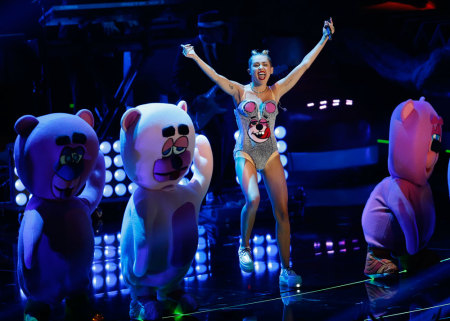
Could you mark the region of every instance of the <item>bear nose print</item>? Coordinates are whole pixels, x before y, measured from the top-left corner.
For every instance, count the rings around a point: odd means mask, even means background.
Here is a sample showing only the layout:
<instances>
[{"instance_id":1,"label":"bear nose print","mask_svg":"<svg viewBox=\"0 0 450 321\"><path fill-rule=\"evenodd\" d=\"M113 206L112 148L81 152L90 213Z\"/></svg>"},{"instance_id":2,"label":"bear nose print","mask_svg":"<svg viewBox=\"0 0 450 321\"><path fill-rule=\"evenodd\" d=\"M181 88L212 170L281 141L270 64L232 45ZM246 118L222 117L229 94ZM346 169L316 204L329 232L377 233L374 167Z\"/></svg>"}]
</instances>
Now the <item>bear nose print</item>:
<instances>
[{"instance_id":1,"label":"bear nose print","mask_svg":"<svg viewBox=\"0 0 450 321\"><path fill-rule=\"evenodd\" d=\"M257 130L262 130L263 129L263 125L261 124L257 124L256 127Z\"/></svg>"},{"instance_id":2,"label":"bear nose print","mask_svg":"<svg viewBox=\"0 0 450 321\"><path fill-rule=\"evenodd\" d=\"M178 169L181 168L182 164L182 160L181 157L177 156L173 156L175 157L172 157L171 162L174 169Z\"/></svg>"}]
</instances>

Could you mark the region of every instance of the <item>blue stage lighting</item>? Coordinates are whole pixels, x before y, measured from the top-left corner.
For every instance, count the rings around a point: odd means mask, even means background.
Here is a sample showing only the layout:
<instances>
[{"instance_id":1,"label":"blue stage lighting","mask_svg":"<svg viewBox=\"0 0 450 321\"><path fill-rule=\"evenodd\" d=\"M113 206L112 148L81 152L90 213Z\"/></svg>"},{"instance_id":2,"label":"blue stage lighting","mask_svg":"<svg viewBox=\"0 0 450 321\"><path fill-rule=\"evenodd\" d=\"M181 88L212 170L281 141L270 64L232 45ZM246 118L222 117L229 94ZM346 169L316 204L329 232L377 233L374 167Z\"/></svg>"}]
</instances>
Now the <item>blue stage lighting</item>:
<instances>
[{"instance_id":1,"label":"blue stage lighting","mask_svg":"<svg viewBox=\"0 0 450 321\"><path fill-rule=\"evenodd\" d=\"M265 251L264 247L260 246L255 246L253 249L253 255L255 260L260 260L264 257L265 253Z\"/></svg>"},{"instance_id":2,"label":"blue stage lighting","mask_svg":"<svg viewBox=\"0 0 450 321\"><path fill-rule=\"evenodd\" d=\"M119 169L114 172L114 177L117 181L121 182L122 181L126 178L126 174L124 170L123 169Z\"/></svg>"},{"instance_id":3,"label":"blue stage lighting","mask_svg":"<svg viewBox=\"0 0 450 321\"><path fill-rule=\"evenodd\" d=\"M285 127L281 126L277 126L274 131L276 138L281 139L283 139L286 135L286 131Z\"/></svg>"},{"instance_id":4,"label":"blue stage lighting","mask_svg":"<svg viewBox=\"0 0 450 321\"><path fill-rule=\"evenodd\" d=\"M283 168L284 167L287 165L288 159L286 155L282 154L280 156L280 160L282 164Z\"/></svg>"},{"instance_id":5,"label":"blue stage lighting","mask_svg":"<svg viewBox=\"0 0 450 321\"><path fill-rule=\"evenodd\" d=\"M101 152L105 155L109 153L111 150L111 143L107 141L105 141L101 143L99 147Z\"/></svg>"},{"instance_id":6,"label":"blue stage lighting","mask_svg":"<svg viewBox=\"0 0 450 321\"><path fill-rule=\"evenodd\" d=\"M128 190L130 194L133 194L134 192L138 187L139 186L135 183L133 182L128 185Z\"/></svg>"},{"instance_id":7,"label":"blue stage lighting","mask_svg":"<svg viewBox=\"0 0 450 321\"><path fill-rule=\"evenodd\" d=\"M23 184L20 179L17 179L15 182L15 189L20 192L24 191L25 190L25 186Z\"/></svg>"},{"instance_id":8,"label":"blue stage lighting","mask_svg":"<svg viewBox=\"0 0 450 321\"><path fill-rule=\"evenodd\" d=\"M113 175L112 175L111 171L107 170L105 172L105 183L110 183L112 179Z\"/></svg>"},{"instance_id":9,"label":"blue stage lighting","mask_svg":"<svg viewBox=\"0 0 450 321\"><path fill-rule=\"evenodd\" d=\"M266 270L266 263L262 261L255 261L254 266L256 275L257 274L261 274L265 272Z\"/></svg>"},{"instance_id":10,"label":"blue stage lighting","mask_svg":"<svg viewBox=\"0 0 450 321\"><path fill-rule=\"evenodd\" d=\"M111 185L106 184L104 187L103 196L106 197L111 197L113 193L113 189Z\"/></svg>"},{"instance_id":11,"label":"blue stage lighting","mask_svg":"<svg viewBox=\"0 0 450 321\"><path fill-rule=\"evenodd\" d=\"M114 190L115 190L116 195L121 196L122 196L126 193L127 189L125 185L123 183L119 183L119 184L115 186Z\"/></svg>"},{"instance_id":12,"label":"blue stage lighting","mask_svg":"<svg viewBox=\"0 0 450 321\"><path fill-rule=\"evenodd\" d=\"M22 206L24 206L27 202L28 201L27 197L25 193L19 193L18 195L17 193L15 200L17 205Z\"/></svg>"},{"instance_id":13,"label":"blue stage lighting","mask_svg":"<svg viewBox=\"0 0 450 321\"><path fill-rule=\"evenodd\" d=\"M114 163L116 167L122 167L123 165L123 161L121 155L116 155L114 158Z\"/></svg>"},{"instance_id":14,"label":"blue stage lighting","mask_svg":"<svg viewBox=\"0 0 450 321\"><path fill-rule=\"evenodd\" d=\"M287 145L285 141L281 140L280 139L277 143L277 147L278 151L280 154L284 153L287 149Z\"/></svg>"},{"instance_id":15,"label":"blue stage lighting","mask_svg":"<svg viewBox=\"0 0 450 321\"><path fill-rule=\"evenodd\" d=\"M113 149L116 153L120 153L121 149L120 151L120 142L121 141L117 140L113 143Z\"/></svg>"},{"instance_id":16,"label":"blue stage lighting","mask_svg":"<svg viewBox=\"0 0 450 321\"><path fill-rule=\"evenodd\" d=\"M106 169L109 168L112 164L112 162L111 157L108 156L104 156L105 163L105 167Z\"/></svg>"}]
</instances>

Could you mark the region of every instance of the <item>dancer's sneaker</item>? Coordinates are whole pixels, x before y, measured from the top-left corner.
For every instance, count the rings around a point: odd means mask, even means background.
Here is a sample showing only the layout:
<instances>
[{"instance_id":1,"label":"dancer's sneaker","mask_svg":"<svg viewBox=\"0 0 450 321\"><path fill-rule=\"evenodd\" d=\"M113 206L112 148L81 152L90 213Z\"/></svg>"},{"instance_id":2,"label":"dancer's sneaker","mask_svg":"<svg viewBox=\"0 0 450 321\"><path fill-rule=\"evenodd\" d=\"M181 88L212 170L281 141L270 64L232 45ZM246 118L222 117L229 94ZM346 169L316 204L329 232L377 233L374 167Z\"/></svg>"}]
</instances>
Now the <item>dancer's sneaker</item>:
<instances>
[{"instance_id":1,"label":"dancer's sneaker","mask_svg":"<svg viewBox=\"0 0 450 321\"><path fill-rule=\"evenodd\" d=\"M239 264L241 269L242 270L249 273L254 271L254 263L250 247L240 247L238 251L239 260Z\"/></svg>"},{"instance_id":2,"label":"dancer's sneaker","mask_svg":"<svg viewBox=\"0 0 450 321\"><path fill-rule=\"evenodd\" d=\"M290 288L296 288L300 287L302 283L302 279L301 276L297 275L291 268L282 268L280 274L279 280L280 286L286 286Z\"/></svg>"},{"instance_id":3,"label":"dancer's sneaker","mask_svg":"<svg viewBox=\"0 0 450 321\"><path fill-rule=\"evenodd\" d=\"M392 258L389 253L383 250L373 249L368 249L365 265L364 274L372 278L376 278L396 275L399 271L398 267L392 260Z\"/></svg>"}]
</instances>

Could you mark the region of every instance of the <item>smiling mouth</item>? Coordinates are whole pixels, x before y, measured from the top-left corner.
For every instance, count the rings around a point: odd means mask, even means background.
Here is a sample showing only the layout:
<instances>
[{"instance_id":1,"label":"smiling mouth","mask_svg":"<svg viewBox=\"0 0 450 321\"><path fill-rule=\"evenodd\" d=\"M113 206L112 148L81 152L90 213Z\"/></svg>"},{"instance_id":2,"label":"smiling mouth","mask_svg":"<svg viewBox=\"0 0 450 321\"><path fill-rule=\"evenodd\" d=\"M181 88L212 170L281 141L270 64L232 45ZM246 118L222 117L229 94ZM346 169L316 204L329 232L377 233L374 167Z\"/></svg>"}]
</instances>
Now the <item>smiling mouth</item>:
<instances>
[{"instance_id":1,"label":"smiling mouth","mask_svg":"<svg viewBox=\"0 0 450 321\"><path fill-rule=\"evenodd\" d=\"M264 80L266 76L266 73L264 72L259 72L258 75L258 79L260 80Z\"/></svg>"}]
</instances>

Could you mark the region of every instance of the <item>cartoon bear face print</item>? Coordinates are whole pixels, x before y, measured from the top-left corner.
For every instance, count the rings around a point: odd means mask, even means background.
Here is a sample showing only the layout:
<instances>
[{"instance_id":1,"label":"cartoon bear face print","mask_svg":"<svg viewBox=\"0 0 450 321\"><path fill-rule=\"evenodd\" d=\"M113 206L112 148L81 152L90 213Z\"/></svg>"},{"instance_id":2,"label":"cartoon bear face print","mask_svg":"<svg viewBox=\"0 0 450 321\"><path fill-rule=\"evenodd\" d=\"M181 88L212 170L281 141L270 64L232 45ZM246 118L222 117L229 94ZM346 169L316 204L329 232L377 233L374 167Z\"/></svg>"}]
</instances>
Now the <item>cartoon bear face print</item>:
<instances>
[{"instance_id":1,"label":"cartoon bear face print","mask_svg":"<svg viewBox=\"0 0 450 321\"><path fill-rule=\"evenodd\" d=\"M243 105L242 109L249 119L247 133L251 140L257 143L262 143L266 141L271 137L270 122L274 120L274 113L276 110L276 104L272 101L265 102L261 104L261 108L258 108L257 104L253 101L249 101Z\"/></svg>"}]
</instances>

